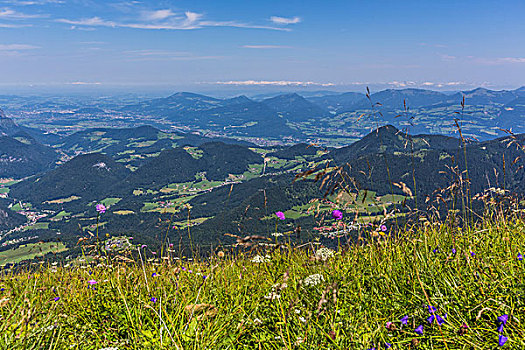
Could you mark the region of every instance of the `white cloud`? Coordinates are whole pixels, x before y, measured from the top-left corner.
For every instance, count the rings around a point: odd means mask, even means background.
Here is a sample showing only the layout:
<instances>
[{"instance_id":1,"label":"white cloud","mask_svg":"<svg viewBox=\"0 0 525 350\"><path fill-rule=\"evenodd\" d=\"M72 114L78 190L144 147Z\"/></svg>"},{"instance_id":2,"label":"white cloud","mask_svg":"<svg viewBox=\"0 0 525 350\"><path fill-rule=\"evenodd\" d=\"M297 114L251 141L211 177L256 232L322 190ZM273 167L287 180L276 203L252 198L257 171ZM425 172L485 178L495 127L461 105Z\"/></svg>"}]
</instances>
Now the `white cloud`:
<instances>
[{"instance_id":1,"label":"white cloud","mask_svg":"<svg viewBox=\"0 0 525 350\"><path fill-rule=\"evenodd\" d=\"M293 48L290 46L272 45L244 45L241 47L245 48L254 49L286 49Z\"/></svg>"},{"instance_id":2,"label":"white cloud","mask_svg":"<svg viewBox=\"0 0 525 350\"><path fill-rule=\"evenodd\" d=\"M37 49L40 47L36 46L23 44L0 44L0 51L11 51L28 50Z\"/></svg>"},{"instance_id":3,"label":"white cloud","mask_svg":"<svg viewBox=\"0 0 525 350\"><path fill-rule=\"evenodd\" d=\"M285 18L287 17L272 16L270 19L273 23L282 25L295 24L301 22L301 18L299 17Z\"/></svg>"},{"instance_id":4,"label":"white cloud","mask_svg":"<svg viewBox=\"0 0 525 350\"><path fill-rule=\"evenodd\" d=\"M36 18L49 17L46 15L36 15L21 13L11 9L7 8L0 10L0 18L9 19L29 19Z\"/></svg>"},{"instance_id":5,"label":"white cloud","mask_svg":"<svg viewBox=\"0 0 525 350\"><path fill-rule=\"evenodd\" d=\"M247 80L245 81L218 81L213 84L222 85L229 85L250 86L336 86L332 83L323 83L307 81L263 81Z\"/></svg>"},{"instance_id":6,"label":"white cloud","mask_svg":"<svg viewBox=\"0 0 525 350\"><path fill-rule=\"evenodd\" d=\"M17 28L30 27L33 25L26 24L22 25L20 24L16 24L0 23L0 28Z\"/></svg>"},{"instance_id":7,"label":"white cloud","mask_svg":"<svg viewBox=\"0 0 525 350\"><path fill-rule=\"evenodd\" d=\"M97 82L90 82L78 81L74 81L76 82L67 83L70 85L100 85L103 83Z\"/></svg>"},{"instance_id":8,"label":"white cloud","mask_svg":"<svg viewBox=\"0 0 525 350\"><path fill-rule=\"evenodd\" d=\"M143 17L147 20L163 20L167 18L175 16L175 12L174 14L170 9L163 9L165 10L149 11L145 12Z\"/></svg>"},{"instance_id":9,"label":"white cloud","mask_svg":"<svg viewBox=\"0 0 525 350\"><path fill-rule=\"evenodd\" d=\"M149 21L119 22L103 19L97 16L78 20L64 19L57 19L56 22L70 24L76 27L71 29L77 29L76 26L127 28L153 30L189 30L210 27L226 27L245 28L290 31L286 28L255 25L233 21L208 21L202 20L203 15L199 13L188 11L183 14L176 14L168 10L160 10L150 14Z\"/></svg>"}]
</instances>

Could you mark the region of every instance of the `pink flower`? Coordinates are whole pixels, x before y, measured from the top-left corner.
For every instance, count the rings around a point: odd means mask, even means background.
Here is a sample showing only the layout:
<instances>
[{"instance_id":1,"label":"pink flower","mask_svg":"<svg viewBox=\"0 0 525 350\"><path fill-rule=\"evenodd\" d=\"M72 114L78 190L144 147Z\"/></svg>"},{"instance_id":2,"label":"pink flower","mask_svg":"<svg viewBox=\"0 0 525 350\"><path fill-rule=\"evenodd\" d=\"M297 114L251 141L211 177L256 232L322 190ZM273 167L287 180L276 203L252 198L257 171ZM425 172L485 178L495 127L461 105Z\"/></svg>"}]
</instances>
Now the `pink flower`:
<instances>
[{"instance_id":1,"label":"pink flower","mask_svg":"<svg viewBox=\"0 0 525 350\"><path fill-rule=\"evenodd\" d=\"M333 211L332 212L332 218L334 218L336 220L341 220L343 217L343 213L339 210L335 210Z\"/></svg>"},{"instance_id":2,"label":"pink flower","mask_svg":"<svg viewBox=\"0 0 525 350\"><path fill-rule=\"evenodd\" d=\"M96 211L101 214L105 213L107 208L106 208L104 204L97 204L96 207Z\"/></svg>"},{"instance_id":3,"label":"pink flower","mask_svg":"<svg viewBox=\"0 0 525 350\"><path fill-rule=\"evenodd\" d=\"M284 213L280 211L279 211L274 214L281 220L285 220L286 218Z\"/></svg>"},{"instance_id":4,"label":"pink flower","mask_svg":"<svg viewBox=\"0 0 525 350\"><path fill-rule=\"evenodd\" d=\"M381 225L380 227L381 231L386 232L387 230L387 226L385 225Z\"/></svg>"},{"instance_id":5,"label":"pink flower","mask_svg":"<svg viewBox=\"0 0 525 350\"><path fill-rule=\"evenodd\" d=\"M90 279L87 283L91 285L94 285L98 283L98 282L92 279L91 281Z\"/></svg>"}]
</instances>

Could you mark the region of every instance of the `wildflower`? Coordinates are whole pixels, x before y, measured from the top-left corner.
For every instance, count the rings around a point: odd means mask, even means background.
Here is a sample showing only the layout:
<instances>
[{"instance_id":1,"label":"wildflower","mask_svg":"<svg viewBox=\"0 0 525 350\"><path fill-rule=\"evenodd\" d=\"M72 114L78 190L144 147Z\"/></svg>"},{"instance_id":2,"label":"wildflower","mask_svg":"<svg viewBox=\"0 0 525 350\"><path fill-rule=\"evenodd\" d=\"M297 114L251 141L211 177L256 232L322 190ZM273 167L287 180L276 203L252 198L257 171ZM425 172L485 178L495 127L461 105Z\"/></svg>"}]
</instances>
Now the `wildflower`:
<instances>
[{"instance_id":1,"label":"wildflower","mask_svg":"<svg viewBox=\"0 0 525 350\"><path fill-rule=\"evenodd\" d=\"M388 321L390 322L386 322L386 326L385 324L386 329L391 330L391 331L396 329L395 325L393 324L395 323Z\"/></svg>"},{"instance_id":2,"label":"wildflower","mask_svg":"<svg viewBox=\"0 0 525 350\"><path fill-rule=\"evenodd\" d=\"M503 323L501 324L506 325L507 322L509 317L507 314L503 314L505 315L502 315L498 317L497 318L497 322L499 323Z\"/></svg>"},{"instance_id":3,"label":"wildflower","mask_svg":"<svg viewBox=\"0 0 525 350\"><path fill-rule=\"evenodd\" d=\"M439 326L440 326L446 322L447 314L445 314L444 317L439 316L441 315L436 315L436 320Z\"/></svg>"},{"instance_id":4,"label":"wildflower","mask_svg":"<svg viewBox=\"0 0 525 350\"><path fill-rule=\"evenodd\" d=\"M300 316L302 317L299 317L299 319L302 323L306 323L307 321L304 317Z\"/></svg>"},{"instance_id":5,"label":"wildflower","mask_svg":"<svg viewBox=\"0 0 525 350\"><path fill-rule=\"evenodd\" d=\"M523 260L523 256L520 252L517 256L517 258L520 262L521 261Z\"/></svg>"},{"instance_id":6,"label":"wildflower","mask_svg":"<svg viewBox=\"0 0 525 350\"><path fill-rule=\"evenodd\" d=\"M278 237L283 236L283 233L277 232L273 233L271 235L277 238Z\"/></svg>"},{"instance_id":7,"label":"wildflower","mask_svg":"<svg viewBox=\"0 0 525 350\"><path fill-rule=\"evenodd\" d=\"M96 211L101 214L105 213L107 208L106 207L104 204L97 204L96 207Z\"/></svg>"},{"instance_id":8,"label":"wildflower","mask_svg":"<svg viewBox=\"0 0 525 350\"><path fill-rule=\"evenodd\" d=\"M332 218L336 220L341 220L343 217L343 213L339 210L336 210L332 211Z\"/></svg>"},{"instance_id":9,"label":"wildflower","mask_svg":"<svg viewBox=\"0 0 525 350\"><path fill-rule=\"evenodd\" d=\"M277 219L283 220L287 219L285 218L285 214L283 212L279 211L274 214L279 218Z\"/></svg>"},{"instance_id":10,"label":"wildflower","mask_svg":"<svg viewBox=\"0 0 525 350\"><path fill-rule=\"evenodd\" d=\"M432 324L433 320L434 322L435 317L436 316L432 315L427 318L427 322L430 324Z\"/></svg>"},{"instance_id":11,"label":"wildflower","mask_svg":"<svg viewBox=\"0 0 525 350\"><path fill-rule=\"evenodd\" d=\"M324 281L324 277L320 274L313 274L309 276L305 278L306 279L302 282L306 285L304 286L314 286L319 284L323 282Z\"/></svg>"},{"instance_id":12,"label":"wildflower","mask_svg":"<svg viewBox=\"0 0 525 350\"><path fill-rule=\"evenodd\" d=\"M472 252L471 250L470 254L473 258L475 256L475 252Z\"/></svg>"},{"instance_id":13,"label":"wildflower","mask_svg":"<svg viewBox=\"0 0 525 350\"><path fill-rule=\"evenodd\" d=\"M322 248L321 248L315 252L315 256L320 259L324 261L325 261L334 256L334 251L328 248L324 247Z\"/></svg>"},{"instance_id":14,"label":"wildflower","mask_svg":"<svg viewBox=\"0 0 525 350\"><path fill-rule=\"evenodd\" d=\"M173 243L170 243L169 246L171 248L174 246Z\"/></svg>"},{"instance_id":15,"label":"wildflower","mask_svg":"<svg viewBox=\"0 0 525 350\"><path fill-rule=\"evenodd\" d=\"M392 348L392 344L388 343L385 343L385 348L390 349L388 348Z\"/></svg>"},{"instance_id":16,"label":"wildflower","mask_svg":"<svg viewBox=\"0 0 525 350\"><path fill-rule=\"evenodd\" d=\"M429 305L427 306L429 313L431 313L432 314L436 312L437 310L437 308L433 306Z\"/></svg>"},{"instance_id":17,"label":"wildflower","mask_svg":"<svg viewBox=\"0 0 525 350\"><path fill-rule=\"evenodd\" d=\"M5 288L1 287L3 288L0 288L0 290L1 292L5 291Z\"/></svg>"},{"instance_id":18,"label":"wildflower","mask_svg":"<svg viewBox=\"0 0 525 350\"><path fill-rule=\"evenodd\" d=\"M219 251L217 254L217 255L219 258L223 258L225 255L226 254L222 251Z\"/></svg>"},{"instance_id":19,"label":"wildflower","mask_svg":"<svg viewBox=\"0 0 525 350\"><path fill-rule=\"evenodd\" d=\"M153 297L149 300L154 303L157 302L157 298L155 297Z\"/></svg>"},{"instance_id":20,"label":"wildflower","mask_svg":"<svg viewBox=\"0 0 525 350\"><path fill-rule=\"evenodd\" d=\"M264 296L265 299L273 300L278 299L280 299L281 295L273 292L271 292Z\"/></svg>"},{"instance_id":21,"label":"wildflower","mask_svg":"<svg viewBox=\"0 0 525 350\"><path fill-rule=\"evenodd\" d=\"M258 255L257 255L251 259L251 262L254 263L262 263L269 262L270 260L268 256L262 257L264 256Z\"/></svg>"},{"instance_id":22,"label":"wildflower","mask_svg":"<svg viewBox=\"0 0 525 350\"><path fill-rule=\"evenodd\" d=\"M423 335L423 325L418 326L417 328L415 328L414 332L418 334L419 335Z\"/></svg>"},{"instance_id":23,"label":"wildflower","mask_svg":"<svg viewBox=\"0 0 525 350\"><path fill-rule=\"evenodd\" d=\"M453 253L451 254L456 254L456 249L454 248L452 248L451 252Z\"/></svg>"},{"instance_id":24,"label":"wildflower","mask_svg":"<svg viewBox=\"0 0 525 350\"><path fill-rule=\"evenodd\" d=\"M386 232L387 230L387 226L383 224L383 225L380 226L380 228L382 232Z\"/></svg>"},{"instance_id":25,"label":"wildflower","mask_svg":"<svg viewBox=\"0 0 525 350\"><path fill-rule=\"evenodd\" d=\"M467 324L465 323L463 323L460 327L458 331L458 335L460 335L461 336L466 334L467 333L467 329L469 328Z\"/></svg>"},{"instance_id":26,"label":"wildflower","mask_svg":"<svg viewBox=\"0 0 525 350\"><path fill-rule=\"evenodd\" d=\"M434 249L433 250L434 254L435 253L439 252L439 248L438 247Z\"/></svg>"},{"instance_id":27,"label":"wildflower","mask_svg":"<svg viewBox=\"0 0 525 350\"><path fill-rule=\"evenodd\" d=\"M508 339L509 338L502 335L499 335L498 341L498 345L501 347L502 346L507 342Z\"/></svg>"},{"instance_id":28,"label":"wildflower","mask_svg":"<svg viewBox=\"0 0 525 350\"><path fill-rule=\"evenodd\" d=\"M301 312L301 310L297 309L296 309L293 311L297 314L300 314Z\"/></svg>"},{"instance_id":29,"label":"wildflower","mask_svg":"<svg viewBox=\"0 0 525 350\"><path fill-rule=\"evenodd\" d=\"M408 323L408 319L409 319L408 315L405 316L400 319L402 325L407 325Z\"/></svg>"},{"instance_id":30,"label":"wildflower","mask_svg":"<svg viewBox=\"0 0 525 350\"><path fill-rule=\"evenodd\" d=\"M142 247L140 248L145 248L148 246L144 244L140 246Z\"/></svg>"},{"instance_id":31,"label":"wildflower","mask_svg":"<svg viewBox=\"0 0 525 350\"><path fill-rule=\"evenodd\" d=\"M258 318L256 318L252 321L256 324L262 324L262 321Z\"/></svg>"},{"instance_id":32,"label":"wildflower","mask_svg":"<svg viewBox=\"0 0 525 350\"><path fill-rule=\"evenodd\" d=\"M154 272L153 274L152 272L152 277L156 277L157 275L158 274Z\"/></svg>"},{"instance_id":33,"label":"wildflower","mask_svg":"<svg viewBox=\"0 0 525 350\"><path fill-rule=\"evenodd\" d=\"M205 280L207 277L208 276L204 275L201 277Z\"/></svg>"},{"instance_id":34,"label":"wildflower","mask_svg":"<svg viewBox=\"0 0 525 350\"><path fill-rule=\"evenodd\" d=\"M498 332L502 332L505 325L506 325L509 316L506 314L497 317L498 328L497 329Z\"/></svg>"},{"instance_id":35,"label":"wildflower","mask_svg":"<svg viewBox=\"0 0 525 350\"><path fill-rule=\"evenodd\" d=\"M91 281L90 279L87 283L91 285L94 285L98 283L98 282L92 279Z\"/></svg>"},{"instance_id":36,"label":"wildflower","mask_svg":"<svg viewBox=\"0 0 525 350\"><path fill-rule=\"evenodd\" d=\"M58 296L54 298L54 300L55 302L59 300L60 300L60 296L59 298Z\"/></svg>"}]
</instances>

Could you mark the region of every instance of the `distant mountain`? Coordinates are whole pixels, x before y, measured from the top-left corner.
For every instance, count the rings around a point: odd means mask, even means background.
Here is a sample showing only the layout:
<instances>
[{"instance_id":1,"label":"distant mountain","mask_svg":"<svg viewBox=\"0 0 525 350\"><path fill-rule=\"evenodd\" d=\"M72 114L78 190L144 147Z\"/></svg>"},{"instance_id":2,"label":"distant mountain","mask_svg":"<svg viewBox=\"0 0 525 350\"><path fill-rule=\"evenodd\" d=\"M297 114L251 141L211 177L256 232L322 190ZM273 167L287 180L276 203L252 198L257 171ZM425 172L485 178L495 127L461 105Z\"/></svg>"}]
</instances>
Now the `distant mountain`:
<instances>
[{"instance_id":1,"label":"distant mountain","mask_svg":"<svg viewBox=\"0 0 525 350\"><path fill-rule=\"evenodd\" d=\"M66 198L73 196L81 197L85 201L99 198L110 191L108 190L118 182L123 180L129 175L130 171L121 164L116 162L108 156L98 153L92 153L78 156L56 168L38 177L29 179L14 185L11 189L10 196L17 198L22 198L36 204L40 204L45 201Z\"/></svg>"},{"instance_id":2,"label":"distant mountain","mask_svg":"<svg viewBox=\"0 0 525 350\"><path fill-rule=\"evenodd\" d=\"M185 120L187 116L191 116L194 112L198 111L205 110L224 105L222 100L202 95L186 92L179 92L164 98L155 99L124 107L121 111L163 116L175 120L173 119Z\"/></svg>"},{"instance_id":3,"label":"distant mountain","mask_svg":"<svg viewBox=\"0 0 525 350\"><path fill-rule=\"evenodd\" d=\"M5 135L12 136L18 133L24 133L28 134L37 141L44 144L49 144L56 141L61 138L57 135L40 130L17 125L12 119L7 117L3 110L0 109L0 135Z\"/></svg>"},{"instance_id":4,"label":"distant mountain","mask_svg":"<svg viewBox=\"0 0 525 350\"><path fill-rule=\"evenodd\" d=\"M57 152L51 148L40 144L28 134L22 132L18 132L12 136L0 136L0 177L15 178L21 178L43 172L54 167L59 158Z\"/></svg>"},{"instance_id":5,"label":"distant mountain","mask_svg":"<svg viewBox=\"0 0 525 350\"><path fill-rule=\"evenodd\" d=\"M134 128L96 128L88 129L74 133L57 142L54 146L68 154L73 155L80 153L102 152L118 159L122 159L127 157L131 154L140 155L157 153L163 150L181 146L198 146L204 143L214 141L221 141L226 143L241 144L248 146L253 146L253 144L248 142L225 138L211 138L204 136L190 133L174 132L164 132L150 126L141 126ZM135 159L134 165L141 164L143 159L139 157Z\"/></svg>"},{"instance_id":6,"label":"distant mountain","mask_svg":"<svg viewBox=\"0 0 525 350\"><path fill-rule=\"evenodd\" d=\"M262 103L271 108L284 118L292 122L303 122L312 119L318 119L328 114L327 111L312 103L296 93L286 94L263 100Z\"/></svg>"},{"instance_id":7,"label":"distant mountain","mask_svg":"<svg viewBox=\"0 0 525 350\"><path fill-rule=\"evenodd\" d=\"M9 229L15 226L20 225L26 222L26 218L21 215L16 213L8 208L8 201L0 199L0 231Z\"/></svg>"},{"instance_id":8,"label":"distant mountain","mask_svg":"<svg viewBox=\"0 0 525 350\"><path fill-rule=\"evenodd\" d=\"M465 103L468 105L479 105L502 104L506 104L510 102L519 97L519 91L512 91L504 90L498 91L490 90L483 88L478 88L473 90L461 92L456 94L451 97L451 99L461 102L464 95L465 98Z\"/></svg>"},{"instance_id":9,"label":"distant mountain","mask_svg":"<svg viewBox=\"0 0 525 350\"><path fill-rule=\"evenodd\" d=\"M340 148L334 149L327 157L335 160L340 165L365 155L386 153L390 154L399 153L410 153L412 149L416 152L423 150L440 150L457 149L460 144L459 139L451 137L439 135L416 135L410 136L391 125L387 125L379 128L365 136L360 140L348 146Z\"/></svg>"},{"instance_id":10,"label":"distant mountain","mask_svg":"<svg viewBox=\"0 0 525 350\"><path fill-rule=\"evenodd\" d=\"M418 89L404 89L400 90L388 89L373 94L370 96L372 103L379 103L382 105L377 107L378 109L401 110L404 108L404 100L408 108L412 109L434 105L450 101L454 96L449 96L437 91ZM369 109L372 105L366 98L355 105L355 109Z\"/></svg>"},{"instance_id":11,"label":"distant mountain","mask_svg":"<svg viewBox=\"0 0 525 350\"><path fill-rule=\"evenodd\" d=\"M365 95L360 93L350 92L345 93L313 97L306 98L311 102L319 106L324 109L337 113L346 112L354 110L357 103L362 102L366 99Z\"/></svg>"},{"instance_id":12,"label":"distant mountain","mask_svg":"<svg viewBox=\"0 0 525 350\"><path fill-rule=\"evenodd\" d=\"M181 183L195 181L197 173L203 173L208 180L223 181L231 174L241 174L248 170L249 164L262 164L263 160L260 155L243 146L225 144L221 142L213 142L204 144L197 148L188 151L182 148L178 148L162 151L159 156L152 159L128 176L118 187L120 191L131 191L139 188L158 189L171 183Z\"/></svg>"},{"instance_id":13,"label":"distant mountain","mask_svg":"<svg viewBox=\"0 0 525 350\"><path fill-rule=\"evenodd\" d=\"M146 101L133 105L124 107L122 111L129 113L137 113L147 115L153 115L165 118L173 122L186 126L191 126L220 131L225 131L233 135L276 137L295 135L299 133L286 125L286 120L282 118L271 108L264 104L253 101L244 96L223 100L197 94L182 92L163 98Z\"/></svg>"}]
</instances>

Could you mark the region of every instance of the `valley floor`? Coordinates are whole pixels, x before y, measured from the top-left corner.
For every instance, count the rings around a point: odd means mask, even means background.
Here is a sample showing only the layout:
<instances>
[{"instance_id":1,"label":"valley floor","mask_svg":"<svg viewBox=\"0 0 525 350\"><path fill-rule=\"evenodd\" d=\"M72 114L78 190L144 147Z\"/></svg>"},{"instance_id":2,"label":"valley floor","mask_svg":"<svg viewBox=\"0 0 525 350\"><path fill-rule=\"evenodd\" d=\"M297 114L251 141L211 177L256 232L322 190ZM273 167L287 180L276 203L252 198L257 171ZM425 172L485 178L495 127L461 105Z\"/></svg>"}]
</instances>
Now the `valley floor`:
<instances>
[{"instance_id":1,"label":"valley floor","mask_svg":"<svg viewBox=\"0 0 525 350\"><path fill-rule=\"evenodd\" d=\"M156 257L145 247L141 249L141 259L124 263L111 257L96 265L49 265L30 272L7 272L0 278L0 348L5 349L336 349L465 349L525 348L525 265L521 253L525 252L525 223L520 218L492 222L462 230L437 224L403 229L398 238L378 237L370 243L334 251L313 244L297 249L282 248L278 250L232 255L220 252L203 261Z\"/></svg>"}]
</instances>

